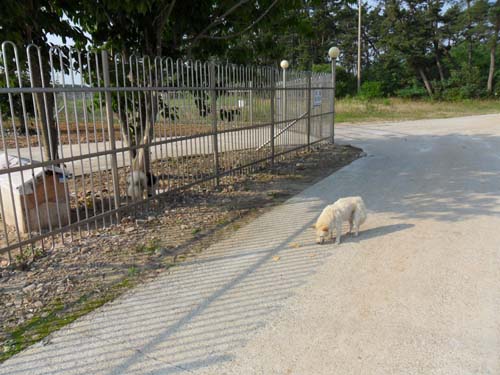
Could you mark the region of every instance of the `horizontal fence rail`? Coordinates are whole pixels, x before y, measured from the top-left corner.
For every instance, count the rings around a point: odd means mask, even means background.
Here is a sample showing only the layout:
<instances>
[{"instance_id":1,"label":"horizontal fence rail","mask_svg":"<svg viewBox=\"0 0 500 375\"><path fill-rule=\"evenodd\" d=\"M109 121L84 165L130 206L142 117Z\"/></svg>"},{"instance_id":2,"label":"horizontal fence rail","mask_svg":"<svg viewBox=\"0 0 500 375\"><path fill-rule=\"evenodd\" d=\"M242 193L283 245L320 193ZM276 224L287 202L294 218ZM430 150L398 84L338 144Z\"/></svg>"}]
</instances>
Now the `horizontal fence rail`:
<instances>
[{"instance_id":1,"label":"horizontal fence rail","mask_svg":"<svg viewBox=\"0 0 500 375\"><path fill-rule=\"evenodd\" d=\"M112 55L105 51L91 52L57 48L45 49L32 45L20 50L11 41L1 44L0 75L0 265L8 265L17 257L23 259L41 250L63 244L87 233L119 222L122 215L141 215L161 208L163 196L189 188L206 189L228 175L250 172L291 156L295 152L314 143L329 141L333 135L334 95L331 75L287 70L285 75L280 69L262 66L247 66L166 58Z\"/></svg>"}]
</instances>

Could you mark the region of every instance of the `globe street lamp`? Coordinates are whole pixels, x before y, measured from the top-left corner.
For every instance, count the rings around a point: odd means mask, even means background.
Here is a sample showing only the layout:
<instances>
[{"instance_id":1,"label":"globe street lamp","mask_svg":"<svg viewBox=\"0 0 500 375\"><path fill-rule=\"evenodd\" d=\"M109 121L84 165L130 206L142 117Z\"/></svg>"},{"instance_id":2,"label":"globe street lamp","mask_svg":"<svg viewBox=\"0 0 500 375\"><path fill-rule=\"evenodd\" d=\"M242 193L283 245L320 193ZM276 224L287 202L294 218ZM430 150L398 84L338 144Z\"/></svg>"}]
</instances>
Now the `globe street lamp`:
<instances>
[{"instance_id":1,"label":"globe street lamp","mask_svg":"<svg viewBox=\"0 0 500 375\"><path fill-rule=\"evenodd\" d=\"M286 70L287 70L289 66L289 62L286 60L282 60L280 64L281 69L282 67L283 73L283 90L282 99L283 97L282 104L282 121L286 121L286 89Z\"/></svg>"},{"instance_id":2,"label":"globe street lamp","mask_svg":"<svg viewBox=\"0 0 500 375\"><path fill-rule=\"evenodd\" d=\"M331 59L332 79L332 117L331 140L332 145L334 142L334 134L335 112L335 99L336 77L336 63L337 59L339 56L340 52L339 48L335 47L331 47L328 52L328 56L329 55Z\"/></svg>"}]
</instances>

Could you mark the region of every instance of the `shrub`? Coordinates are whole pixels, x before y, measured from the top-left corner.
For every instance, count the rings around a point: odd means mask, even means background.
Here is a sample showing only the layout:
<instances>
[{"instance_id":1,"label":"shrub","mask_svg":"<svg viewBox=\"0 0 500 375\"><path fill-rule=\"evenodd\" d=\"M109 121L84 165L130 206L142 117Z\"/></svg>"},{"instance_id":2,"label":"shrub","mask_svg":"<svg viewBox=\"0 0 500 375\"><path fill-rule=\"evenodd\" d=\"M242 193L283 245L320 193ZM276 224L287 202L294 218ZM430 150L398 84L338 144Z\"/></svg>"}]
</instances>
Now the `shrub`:
<instances>
[{"instance_id":1,"label":"shrub","mask_svg":"<svg viewBox=\"0 0 500 375\"><path fill-rule=\"evenodd\" d=\"M360 91L360 97L364 99L371 99L383 97L384 95L382 82L374 81L367 81L362 84Z\"/></svg>"},{"instance_id":2,"label":"shrub","mask_svg":"<svg viewBox=\"0 0 500 375\"><path fill-rule=\"evenodd\" d=\"M396 93L397 96L402 98L411 99L416 99L426 97L428 96L427 92L425 88L414 85L409 87L408 87L398 90Z\"/></svg>"},{"instance_id":3,"label":"shrub","mask_svg":"<svg viewBox=\"0 0 500 375\"><path fill-rule=\"evenodd\" d=\"M357 83L355 75L348 72L341 66L336 66L336 98L342 98L348 96L355 95L357 87ZM314 72L331 73L331 64L315 64L312 68L313 73Z\"/></svg>"}]
</instances>

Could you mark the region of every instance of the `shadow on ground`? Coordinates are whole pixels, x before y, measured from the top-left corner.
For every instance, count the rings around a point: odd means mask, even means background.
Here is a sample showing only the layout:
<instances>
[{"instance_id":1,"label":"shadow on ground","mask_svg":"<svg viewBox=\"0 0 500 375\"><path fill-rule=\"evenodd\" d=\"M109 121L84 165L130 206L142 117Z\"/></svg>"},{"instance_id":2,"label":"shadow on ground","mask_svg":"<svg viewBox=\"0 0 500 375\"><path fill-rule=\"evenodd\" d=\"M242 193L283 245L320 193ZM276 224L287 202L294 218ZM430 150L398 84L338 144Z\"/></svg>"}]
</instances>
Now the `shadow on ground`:
<instances>
[{"instance_id":1,"label":"shadow on ground","mask_svg":"<svg viewBox=\"0 0 500 375\"><path fill-rule=\"evenodd\" d=\"M401 133L392 133L391 138L378 135L364 137L360 144L375 156L361 159L281 206L239 230L238 234L216 245L195 260L184 263L168 274L91 314L53 336L49 343L37 345L0 366L0 374L159 374L195 373L198 369L210 373L212 367L231 360L231 350L246 344L250 336L278 314L284 303L300 287L331 257L342 251L357 251L348 245L389 236L393 233L413 229L417 219L433 220L437 223L471 219L479 215L499 215L498 198L500 186L500 163L491 162L500 157L489 150L500 150L500 137L484 134L469 140L458 134L444 136L411 136ZM358 194L363 196L370 211L376 213L378 224L365 226L357 239L345 237L347 246L315 246L311 226L323 205L341 196ZM399 224L384 224L384 218L392 223L397 220Z\"/></svg>"}]
</instances>

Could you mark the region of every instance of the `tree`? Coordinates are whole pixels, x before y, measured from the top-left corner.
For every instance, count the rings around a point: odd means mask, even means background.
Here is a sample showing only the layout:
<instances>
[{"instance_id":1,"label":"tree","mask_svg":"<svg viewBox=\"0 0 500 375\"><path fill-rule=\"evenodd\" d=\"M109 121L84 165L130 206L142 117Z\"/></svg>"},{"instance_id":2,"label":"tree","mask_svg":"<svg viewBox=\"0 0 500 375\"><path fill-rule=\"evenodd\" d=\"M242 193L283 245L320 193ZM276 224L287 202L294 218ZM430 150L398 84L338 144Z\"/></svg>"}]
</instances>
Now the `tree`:
<instances>
[{"instance_id":1,"label":"tree","mask_svg":"<svg viewBox=\"0 0 500 375\"><path fill-rule=\"evenodd\" d=\"M84 31L90 34L94 46L105 48L122 55L126 59L132 54L154 57L167 55L174 58L183 56L189 58L223 56L231 48L239 43L234 40L256 37L260 32L260 27L271 19L272 15L287 9L291 5L278 6L278 0L265 0L254 2L243 0L228 2L213 0L196 1L192 0L177 1L173 0L145 0L141 1L105 0L98 2L86 0L62 0L59 4L70 19L82 27ZM132 114L122 111L120 120L124 138L132 147L133 168L150 169L149 151L147 147L148 141L152 136L154 123L158 109L159 97L155 91L141 93L144 100L136 102L128 108L139 108L144 115L140 117L137 129L133 129L134 133L144 135L141 139L130 136L129 118ZM207 115L206 96L193 91L201 115ZM116 107L125 108L124 97L115 96Z\"/></svg>"},{"instance_id":2,"label":"tree","mask_svg":"<svg viewBox=\"0 0 500 375\"><path fill-rule=\"evenodd\" d=\"M498 41L500 29L500 0L497 0L495 4L491 7L489 13L493 31L489 41L490 47L490 63L488 76L487 87L487 93L491 95L493 91L494 81L496 62L496 52Z\"/></svg>"},{"instance_id":3,"label":"tree","mask_svg":"<svg viewBox=\"0 0 500 375\"><path fill-rule=\"evenodd\" d=\"M386 20L384 22L384 27L387 31L384 41L391 50L400 52L410 66L422 80L429 96L433 96L433 88L426 72L426 68L429 64L427 53L432 49L433 31L432 23L429 20L429 3L425 0L386 0L385 7Z\"/></svg>"},{"instance_id":4,"label":"tree","mask_svg":"<svg viewBox=\"0 0 500 375\"><path fill-rule=\"evenodd\" d=\"M31 59L32 68L28 76L35 87L49 86L51 81L49 64L46 57L51 46L48 40L47 32L63 36L64 40L69 37L77 41L83 40L85 37L79 28L69 23L67 19L63 19L63 12L54 0L28 0L24 1L6 0L2 3L3 9L0 15L0 39L13 41L19 47L25 48L31 43L36 44L40 49L41 65L37 55ZM46 160L54 160L58 158L58 146L59 142L54 114L54 96L45 93L34 94L36 108L40 122L40 129L42 137L44 156ZM27 56L19 52L20 64L27 72ZM12 62L8 61L3 64Z\"/></svg>"}]
</instances>

